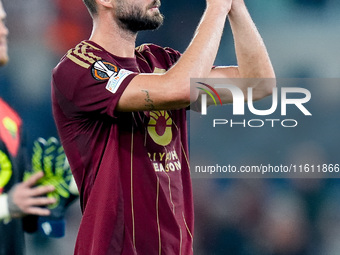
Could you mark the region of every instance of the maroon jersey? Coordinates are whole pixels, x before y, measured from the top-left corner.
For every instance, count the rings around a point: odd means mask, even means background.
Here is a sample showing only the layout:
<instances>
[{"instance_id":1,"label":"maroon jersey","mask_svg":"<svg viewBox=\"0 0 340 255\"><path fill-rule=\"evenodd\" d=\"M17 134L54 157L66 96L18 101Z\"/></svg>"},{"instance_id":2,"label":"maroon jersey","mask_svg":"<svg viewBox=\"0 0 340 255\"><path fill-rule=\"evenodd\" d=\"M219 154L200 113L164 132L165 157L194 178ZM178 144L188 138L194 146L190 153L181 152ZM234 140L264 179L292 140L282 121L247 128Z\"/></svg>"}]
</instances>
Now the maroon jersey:
<instances>
[{"instance_id":1,"label":"maroon jersey","mask_svg":"<svg viewBox=\"0 0 340 255\"><path fill-rule=\"evenodd\" d=\"M113 55L91 41L84 41L69 51L53 71L52 88L53 113L63 145L80 192L81 204L83 215L77 239L75 254L83 255L142 254L192 254L193 212L193 205L187 146L186 109L169 111L133 112L125 113L114 110L124 90L137 73L158 73L167 71L178 59L180 54L174 50L153 45L142 45L135 50L135 58L122 58Z\"/></svg>"}]
</instances>

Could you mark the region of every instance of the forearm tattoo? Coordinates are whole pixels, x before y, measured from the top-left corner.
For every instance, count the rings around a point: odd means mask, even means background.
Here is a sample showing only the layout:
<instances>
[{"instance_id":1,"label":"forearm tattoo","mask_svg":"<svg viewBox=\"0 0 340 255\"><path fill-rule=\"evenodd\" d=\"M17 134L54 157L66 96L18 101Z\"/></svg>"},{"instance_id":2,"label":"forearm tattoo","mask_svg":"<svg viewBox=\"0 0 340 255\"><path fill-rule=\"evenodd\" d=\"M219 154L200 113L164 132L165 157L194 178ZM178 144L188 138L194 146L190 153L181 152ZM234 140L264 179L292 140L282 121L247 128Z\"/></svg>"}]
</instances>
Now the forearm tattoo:
<instances>
[{"instance_id":1,"label":"forearm tattoo","mask_svg":"<svg viewBox=\"0 0 340 255\"><path fill-rule=\"evenodd\" d=\"M145 99L144 99L146 103L145 106L149 108L150 112L151 111L155 109L154 103L153 105L153 101L150 97L148 90L142 90L142 92L146 93L146 95Z\"/></svg>"}]
</instances>

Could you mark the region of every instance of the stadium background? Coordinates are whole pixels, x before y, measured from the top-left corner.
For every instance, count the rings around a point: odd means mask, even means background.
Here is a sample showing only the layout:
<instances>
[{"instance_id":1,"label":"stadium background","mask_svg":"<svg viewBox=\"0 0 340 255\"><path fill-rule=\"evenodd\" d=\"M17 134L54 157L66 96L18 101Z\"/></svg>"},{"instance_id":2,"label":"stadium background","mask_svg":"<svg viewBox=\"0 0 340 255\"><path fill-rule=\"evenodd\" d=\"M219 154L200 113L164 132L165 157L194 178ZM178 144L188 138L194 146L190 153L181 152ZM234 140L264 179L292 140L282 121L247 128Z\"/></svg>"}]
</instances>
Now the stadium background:
<instances>
[{"instance_id":1,"label":"stadium background","mask_svg":"<svg viewBox=\"0 0 340 255\"><path fill-rule=\"evenodd\" d=\"M203 179L193 179L196 211L195 242L195 254L206 254L265 255L269 254L292 255L316 254L331 255L340 254L340 183L336 180L317 179L301 180L275 180L255 179L251 180ZM0 69L0 95L14 107L23 117L27 133L27 142L30 146L35 138L56 135L50 104L50 80L51 70L65 52L79 41L89 37L91 26L89 15L80 0L2 0L8 16L7 23L10 31L9 40L10 63L5 67ZM340 78L340 72L340 2L336 0L247 0L247 6L265 41L278 77L301 78ZM166 17L164 25L157 32L141 32L137 44L151 42L183 51L188 44L205 6L205 0L192 0L180 1L162 1L162 11ZM38 234L26 236L28 255L48 254L53 255L72 253L80 217L79 205L77 201L66 213L67 229L66 237L62 239L48 239ZM216 64L236 64L230 28L226 27ZM321 149L307 142L301 150L308 148L317 157L326 157ZM241 151L230 151L229 157L233 157ZM264 140L267 137L257 137L253 142Z\"/></svg>"}]
</instances>

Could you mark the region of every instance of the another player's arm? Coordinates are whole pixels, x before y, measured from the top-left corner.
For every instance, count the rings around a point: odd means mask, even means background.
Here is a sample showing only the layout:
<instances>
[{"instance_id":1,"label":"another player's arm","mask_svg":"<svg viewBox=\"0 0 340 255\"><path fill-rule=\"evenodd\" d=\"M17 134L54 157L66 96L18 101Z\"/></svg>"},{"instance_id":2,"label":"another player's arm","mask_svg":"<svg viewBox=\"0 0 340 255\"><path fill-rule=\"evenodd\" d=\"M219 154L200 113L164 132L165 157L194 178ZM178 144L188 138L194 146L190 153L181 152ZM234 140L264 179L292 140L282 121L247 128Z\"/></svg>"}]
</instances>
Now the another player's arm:
<instances>
[{"instance_id":1,"label":"another player's arm","mask_svg":"<svg viewBox=\"0 0 340 255\"><path fill-rule=\"evenodd\" d=\"M50 210L49 210L41 206L46 206L54 203L57 201L53 198L46 197L46 194L54 190L54 186L47 186L35 187L35 186L39 179L43 177L43 172L38 172L25 181L17 184L10 190L8 194L2 194L0 197L0 203L1 207L0 214L0 220L11 218L15 218L22 217L25 215L31 214L35 215L46 216L50 214Z\"/></svg>"},{"instance_id":2,"label":"another player's arm","mask_svg":"<svg viewBox=\"0 0 340 255\"><path fill-rule=\"evenodd\" d=\"M198 90L196 94L190 94L190 78L194 77L197 78L208 77L216 57L227 15L231 7L231 0L208 0L207 7L202 19L190 44L179 60L170 70L163 74L140 74L134 77L123 93L119 101L116 109L119 111L162 110L183 108L188 106L191 100L196 100L198 96Z\"/></svg>"},{"instance_id":3,"label":"another player's arm","mask_svg":"<svg viewBox=\"0 0 340 255\"><path fill-rule=\"evenodd\" d=\"M275 88L275 73L272 65L265 45L244 3L244 0L233 0L230 12L228 16L234 38L237 61L238 66L222 67L213 68L208 78L245 78L244 80L238 79L234 81L237 86L242 89L246 96L248 87L253 87L253 98L255 101L271 94L273 86ZM222 90L217 90L224 103L228 103L232 102L232 95L226 89ZM257 78L255 79L247 79L249 78Z\"/></svg>"}]
</instances>

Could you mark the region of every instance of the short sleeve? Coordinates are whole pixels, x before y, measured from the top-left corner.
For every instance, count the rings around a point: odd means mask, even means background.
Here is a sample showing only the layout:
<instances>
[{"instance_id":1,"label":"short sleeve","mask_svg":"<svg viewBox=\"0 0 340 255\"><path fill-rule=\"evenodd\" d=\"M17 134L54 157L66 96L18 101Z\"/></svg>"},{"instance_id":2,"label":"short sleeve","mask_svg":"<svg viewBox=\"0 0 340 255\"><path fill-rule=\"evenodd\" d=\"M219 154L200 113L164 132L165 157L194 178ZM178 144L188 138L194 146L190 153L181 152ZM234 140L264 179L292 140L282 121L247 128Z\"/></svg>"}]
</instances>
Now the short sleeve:
<instances>
[{"instance_id":1,"label":"short sleeve","mask_svg":"<svg viewBox=\"0 0 340 255\"><path fill-rule=\"evenodd\" d=\"M137 74L119 67L113 63L102 60L97 61L85 69L81 66L67 59L53 71L52 82L59 106L61 107L65 115L72 117L76 117L80 115L93 113L106 115L114 117L115 108L122 94L129 83Z\"/></svg>"}]
</instances>

